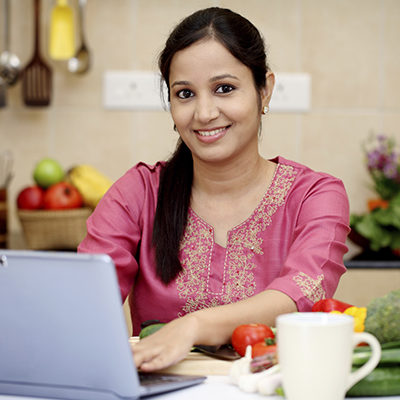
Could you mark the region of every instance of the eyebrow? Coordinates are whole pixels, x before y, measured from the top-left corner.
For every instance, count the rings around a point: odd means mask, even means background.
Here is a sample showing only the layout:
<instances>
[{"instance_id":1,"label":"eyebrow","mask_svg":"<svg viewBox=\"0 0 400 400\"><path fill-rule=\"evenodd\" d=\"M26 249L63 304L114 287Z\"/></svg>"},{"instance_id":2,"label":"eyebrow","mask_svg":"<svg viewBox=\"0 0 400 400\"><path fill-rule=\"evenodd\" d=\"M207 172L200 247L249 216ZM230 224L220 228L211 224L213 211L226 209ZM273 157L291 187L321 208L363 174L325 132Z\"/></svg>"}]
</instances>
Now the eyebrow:
<instances>
[{"instance_id":1,"label":"eyebrow","mask_svg":"<svg viewBox=\"0 0 400 400\"><path fill-rule=\"evenodd\" d=\"M225 74L219 75L214 77L209 80L212 82L213 82L223 79L229 78L237 80L239 80L239 78L233 75L227 73Z\"/></svg>"},{"instance_id":2,"label":"eyebrow","mask_svg":"<svg viewBox=\"0 0 400 400\"><path fill-rule=\"evenodd\" d=\"M218 81L222 79L230 78L232 79L239 80L239 78L233 75L226 73L228 74L224 74L216 76L210 79L210 82L213 82ZM186 86L190 85L190 83L189 81L185 81L181 80L183 81L176 81L170 86L172 87L182 85L182 86Z\"/></svg>"}]
</instances>

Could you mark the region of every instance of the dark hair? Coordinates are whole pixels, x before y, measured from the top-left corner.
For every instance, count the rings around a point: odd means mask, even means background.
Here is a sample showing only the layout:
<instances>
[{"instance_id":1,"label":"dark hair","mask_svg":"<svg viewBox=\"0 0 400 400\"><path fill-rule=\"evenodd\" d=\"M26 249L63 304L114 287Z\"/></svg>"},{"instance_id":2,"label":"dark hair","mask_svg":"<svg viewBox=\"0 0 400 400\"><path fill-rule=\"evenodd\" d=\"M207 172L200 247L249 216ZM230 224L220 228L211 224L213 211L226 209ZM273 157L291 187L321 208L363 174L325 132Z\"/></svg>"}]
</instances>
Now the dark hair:
<instances>
[{"instance_id":1,"label":"dark hair","mask_svg":"<svg viewBox=\"0 0 400 400\"><path fill-rule=\"evenodd\" d=\"M251 70L256 89L261 90L266 85L266 74L268 70L264 42L257 28L245 18L231 10L217 7L210 7L196 12L181 21L171 33L159 58L159 67L163 80L166 84L168 91L168 101L170 97L169 79L171 62L176 53L205 38L212 38L220 42L233 56L239 60ZM177 276L182 269L179 259L180 244L186 227L188 210L190 203L193 174L193 159L190 151L183 141L179 140L175 152L167 162L161 174L152 240L155 247L157 274L163 282L167 284Z\"/></svg>"}]
</instances>

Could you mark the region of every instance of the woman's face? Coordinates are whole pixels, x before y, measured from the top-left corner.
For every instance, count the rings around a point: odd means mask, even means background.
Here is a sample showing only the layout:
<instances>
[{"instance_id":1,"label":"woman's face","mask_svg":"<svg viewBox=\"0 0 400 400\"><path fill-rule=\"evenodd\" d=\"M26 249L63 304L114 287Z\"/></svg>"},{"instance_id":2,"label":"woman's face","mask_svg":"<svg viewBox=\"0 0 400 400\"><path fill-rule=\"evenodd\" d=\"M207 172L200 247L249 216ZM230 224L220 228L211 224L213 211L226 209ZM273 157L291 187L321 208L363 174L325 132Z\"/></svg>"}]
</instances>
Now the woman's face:
<instances>
[{"instance_id":1,"label":"woman's face","mask_svg":"<svg viewBox=\"0 0 400 400\"><path fill-rule=\"evenodd\" d=\"M254 157L258 149L258 133L262 107L268 103L270 97L265 89L258 91L255 87L251 70L232 55L222 44L215 40L207 39L196 43L176 53L171 62L169 79L170 85L170 103L172 118L181 137L191 151L194 159L214 163L230 161L239 156Z\"/></svg>"}]
</instances>

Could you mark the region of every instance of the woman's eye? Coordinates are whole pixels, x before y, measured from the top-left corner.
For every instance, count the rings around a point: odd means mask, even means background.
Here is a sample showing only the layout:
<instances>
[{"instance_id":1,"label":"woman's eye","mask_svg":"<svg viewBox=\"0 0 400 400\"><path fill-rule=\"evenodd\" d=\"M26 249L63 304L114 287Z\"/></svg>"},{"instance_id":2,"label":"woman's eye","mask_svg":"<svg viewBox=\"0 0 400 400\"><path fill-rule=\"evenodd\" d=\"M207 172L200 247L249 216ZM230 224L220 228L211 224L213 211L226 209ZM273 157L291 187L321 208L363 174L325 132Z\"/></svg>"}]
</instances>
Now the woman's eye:
<instances>
[{"instance_id":1,"label":"woman's eye","mask_svg":"<svg viewBox=\"0 0 400 400\"><path fill-rule=\"evenodd\" d=\"M230 85L226 84L219 86L216 91L218 93L229 93L234 90L234 87Z\"/></svg>"},{"instance_id":2,"label":"woman's eye","mask_svg":"<svg viewBox=\"0 0 400 400\"><path fill-rule=\"evenodd\" d=\"M180 99L185 99L189 98L193 96L193 92L191 90L187 89L184 89L177 92L177 97L182 98Z\"/></svg>"}]
</instances>

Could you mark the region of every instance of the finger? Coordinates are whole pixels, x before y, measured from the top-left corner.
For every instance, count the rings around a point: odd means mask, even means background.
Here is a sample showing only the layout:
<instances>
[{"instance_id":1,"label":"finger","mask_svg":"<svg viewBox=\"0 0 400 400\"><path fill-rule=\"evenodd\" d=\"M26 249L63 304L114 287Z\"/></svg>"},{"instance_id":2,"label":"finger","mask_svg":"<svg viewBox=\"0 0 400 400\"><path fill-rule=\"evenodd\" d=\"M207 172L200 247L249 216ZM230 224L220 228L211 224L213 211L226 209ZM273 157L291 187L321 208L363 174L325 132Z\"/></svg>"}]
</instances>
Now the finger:
<instances>
[{"instance_id":1,"label":"finger","mask_svg":"<svg viewBox=\"0 0 400 400\"><path fill-rule=\"evenodd\" d=\"M146 346L142 346L136 345L132 347L132 351L135 364L137 367L141 367L143 363L151 361L153 358L158 356L162 350L159 346L154 345L150 347Z\"/></svg>"},{"instance_id":2,"label":"finger","mask_svg":"<svg viewBox=\"0 0 400 400\"><path fill-rule=\"evenodd\" d=\"M163 355L160 354L150 360L142 362L141 366L140 364L140 369L145 372L150 372L155 371L169 367L172 363L168 358Z\"/></svg>"}]
</instances>

